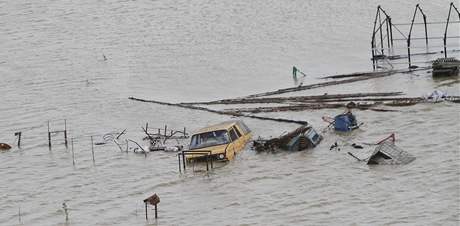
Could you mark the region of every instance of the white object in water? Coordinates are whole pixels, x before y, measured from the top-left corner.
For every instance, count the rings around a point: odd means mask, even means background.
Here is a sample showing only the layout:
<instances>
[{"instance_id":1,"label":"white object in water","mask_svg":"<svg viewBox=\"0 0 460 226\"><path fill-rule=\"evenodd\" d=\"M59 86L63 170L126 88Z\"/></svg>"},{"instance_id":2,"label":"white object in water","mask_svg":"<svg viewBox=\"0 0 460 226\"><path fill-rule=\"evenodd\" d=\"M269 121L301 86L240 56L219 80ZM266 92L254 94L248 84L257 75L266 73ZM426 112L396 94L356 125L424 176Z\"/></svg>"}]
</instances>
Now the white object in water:
<instances>
[{"instance_id":1,"label":"white object in water","mask_svg":"<svg viewBox=\"0 0 460 226\"><path fill-rule=\"evenodd\" d=\"M431 93L428 93L428 94L424 96L424 98L433 102L438 102L442 101L447 97L447 93L439 90L435 90Z\"/></svg>"}]
</instances>

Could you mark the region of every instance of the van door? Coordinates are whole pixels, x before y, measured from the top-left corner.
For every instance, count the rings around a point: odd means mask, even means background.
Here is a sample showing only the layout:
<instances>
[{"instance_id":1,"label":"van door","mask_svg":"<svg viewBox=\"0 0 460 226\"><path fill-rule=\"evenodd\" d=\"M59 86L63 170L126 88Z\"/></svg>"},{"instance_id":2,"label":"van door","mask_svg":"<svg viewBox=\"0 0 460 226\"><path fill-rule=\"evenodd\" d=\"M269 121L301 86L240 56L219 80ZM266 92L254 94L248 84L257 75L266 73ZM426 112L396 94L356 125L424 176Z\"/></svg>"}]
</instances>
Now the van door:
<instances>
[{"instance_id":1,"label":"van door","mask_svg":"<svg viewBox=\"0 0 460 226\"><path fill-rule=\"evenodd\" d=\"M235 151L237 152L241 151L243 143L243 140L241 136L242 135L241 132L240 133L234 125L229 132L231 137L232 137L232 140L234 140L235 147Z\"/></svg>"}]
</instances>

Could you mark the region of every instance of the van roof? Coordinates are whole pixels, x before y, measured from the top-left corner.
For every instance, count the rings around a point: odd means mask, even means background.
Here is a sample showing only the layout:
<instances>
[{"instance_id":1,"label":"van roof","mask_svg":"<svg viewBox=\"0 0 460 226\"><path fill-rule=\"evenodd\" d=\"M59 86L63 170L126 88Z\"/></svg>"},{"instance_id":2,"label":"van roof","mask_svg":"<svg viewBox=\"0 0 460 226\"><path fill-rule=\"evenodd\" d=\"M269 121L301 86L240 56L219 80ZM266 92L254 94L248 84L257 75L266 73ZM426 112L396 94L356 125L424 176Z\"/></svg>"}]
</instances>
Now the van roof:
<instances>
[{"instance_id":1,"label":"van roof","mask_svg":"<svg viewBox=\"0 0 460 226\"><path fill-rule=\"evenodd\" d=\"M227 121L212 125L205 127L200 129L196 132L193 134L198 134L208 132L220 130L227 130L229 129L239 121L236 120L230 120L232 121Z\"/></svg>"}]
</instances>

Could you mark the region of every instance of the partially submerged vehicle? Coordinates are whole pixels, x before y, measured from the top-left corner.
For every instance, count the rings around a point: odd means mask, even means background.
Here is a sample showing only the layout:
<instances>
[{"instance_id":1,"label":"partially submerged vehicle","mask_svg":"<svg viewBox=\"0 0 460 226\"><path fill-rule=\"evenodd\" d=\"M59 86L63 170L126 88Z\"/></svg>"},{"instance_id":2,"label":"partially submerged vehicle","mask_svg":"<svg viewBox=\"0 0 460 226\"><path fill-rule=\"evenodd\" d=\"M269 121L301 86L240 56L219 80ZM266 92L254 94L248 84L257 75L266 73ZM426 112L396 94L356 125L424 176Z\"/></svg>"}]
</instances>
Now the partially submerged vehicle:
<instances>
[{"instance_id":1,"label":"partially submerged vehicle","mask_svg":"<svg viewBox=\"0 0 460 226\"><path fill-rule=\"evenodd\" d=\"M433 60L432 66L433 70L432 71L432 76L435 77L453 76L457 76L459 75L460 65L460 60L459 60L455 58L452 57L448 58L439 58L434 61Z\"/></svg>"},{"instance_id":2,"label":"partially submerged vehicle","mask_svg":"<svg viewBox=\"0 0 460 226\"><path fill-rule=\"evenodd\" d=\"M322 136L315 131L311 126L301 126L295 130L285 135L281 136L277 138L266 140L259 139L253 142L253 146L255 150L259 152L266 151L274 151L279 149L289 151L299 151L316 147L320 142L322 140Z\"/></svg>"},{"instance_id":3,"label":"partially submerged vehicle","mask_svg":"<svg viewBox=\"0 0 460 226\"><path fill-rule=\"evenodd\" d=\"M185 158L188 160L197 160L211 157L213 159L221 160L225 161L234 159L235 154L241 152L252 136L251 131L243 122L239 120L229 121L209 126L201 129L192 135L189 149Z\"/></svg>"}]
</instances>

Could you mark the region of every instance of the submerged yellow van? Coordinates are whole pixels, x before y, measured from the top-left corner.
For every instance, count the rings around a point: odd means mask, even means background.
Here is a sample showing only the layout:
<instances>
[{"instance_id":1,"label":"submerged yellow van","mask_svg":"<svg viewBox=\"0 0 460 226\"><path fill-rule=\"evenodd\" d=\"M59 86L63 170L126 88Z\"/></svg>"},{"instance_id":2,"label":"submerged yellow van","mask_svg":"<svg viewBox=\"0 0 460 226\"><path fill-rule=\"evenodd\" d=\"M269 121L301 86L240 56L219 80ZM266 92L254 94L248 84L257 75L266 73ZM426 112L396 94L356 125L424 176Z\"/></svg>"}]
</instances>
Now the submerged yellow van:
<instances>
[{"instance_id":1,"label":"submerged yellow van","mask_svg":"<svg viewBox=\"0 0 460 226\"><path fill-rule=\"evenodd\" d=\"M201 129L192 135L189 150L189 155L186 156L187 160L202 158L209 154L204 154L204 152L210 153L212 157L218 160L231 160L234 158L235 154L243 150L245 146L249 141L252 135L250 130L242 121L237 120L233 121L228 121L218 124L209 126ZM195 154L193 152L195 151L200 153Z\"/></svg>"}]
</instances>

